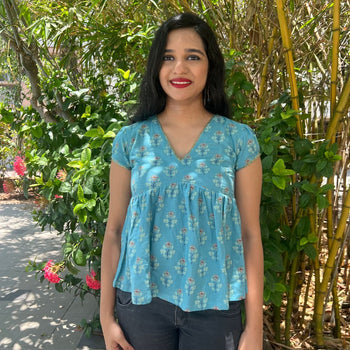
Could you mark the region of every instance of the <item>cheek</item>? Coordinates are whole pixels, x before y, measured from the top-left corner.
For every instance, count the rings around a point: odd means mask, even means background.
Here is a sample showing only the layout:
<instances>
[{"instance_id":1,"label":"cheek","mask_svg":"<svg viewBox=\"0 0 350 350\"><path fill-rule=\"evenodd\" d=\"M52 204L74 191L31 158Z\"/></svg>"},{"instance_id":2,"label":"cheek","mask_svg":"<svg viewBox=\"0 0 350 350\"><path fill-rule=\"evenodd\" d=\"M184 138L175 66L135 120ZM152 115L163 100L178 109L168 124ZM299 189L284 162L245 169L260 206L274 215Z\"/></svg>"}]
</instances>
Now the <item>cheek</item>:
<instances>
[{"instance_id":1,"label":"cheek","mask_svg":"<svg viewBox=\"0 0 350 350\"><path fill-rule=\"evenodd\" d=\"M164 90L164 86L167 80L166 75L166 71L163 66L160 70L159 75L159 81L161 85L163 88Z\"/></svg>"}]
</instances>

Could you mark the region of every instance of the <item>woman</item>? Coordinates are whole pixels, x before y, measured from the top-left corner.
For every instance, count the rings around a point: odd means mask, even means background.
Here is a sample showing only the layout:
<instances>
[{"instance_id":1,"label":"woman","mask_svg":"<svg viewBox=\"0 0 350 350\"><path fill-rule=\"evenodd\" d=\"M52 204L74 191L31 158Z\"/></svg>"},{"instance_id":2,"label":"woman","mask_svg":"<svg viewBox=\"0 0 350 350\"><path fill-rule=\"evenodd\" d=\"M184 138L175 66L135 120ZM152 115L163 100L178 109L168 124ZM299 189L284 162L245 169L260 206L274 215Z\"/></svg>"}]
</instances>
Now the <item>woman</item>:
<instances>
[{"instance_id":1,"label":"woman","mask_svg":"<svg viewBox=\"0 0 350 350\"><path fill-rule=\"evenodd\" d=\"M262 349L262 317L263 257L259 223L259 211L261 184L261 166L257 141L250 128L229 119L229 108L224 90L224 61L213 33L206 23L193 14L185 13L169 19L158 29L150 51L146 72L141 88L139 109L133 118L133 124L121 129L114 141L110 174L110 208L103 246L101 274L102 283L100 316L107 349L166 350L226 349L257 350ZM242 327L241 300L245 303L245 325ZM115 318L115 306L118 322Z\"/></svg>"}]
</instances>

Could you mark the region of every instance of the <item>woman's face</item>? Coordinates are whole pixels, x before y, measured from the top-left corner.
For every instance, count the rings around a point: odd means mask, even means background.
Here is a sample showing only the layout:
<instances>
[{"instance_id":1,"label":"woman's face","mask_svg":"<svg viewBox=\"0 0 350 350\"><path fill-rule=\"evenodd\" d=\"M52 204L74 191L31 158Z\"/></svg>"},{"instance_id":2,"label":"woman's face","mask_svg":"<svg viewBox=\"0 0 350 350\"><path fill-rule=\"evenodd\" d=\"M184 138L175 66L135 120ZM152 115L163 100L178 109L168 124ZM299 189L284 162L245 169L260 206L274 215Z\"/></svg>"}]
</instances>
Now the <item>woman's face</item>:
<instances>
[{"instance_id":1,"label":"woman's face","mask_svg":"<svg viewBox=\"0 0 350 350\"><path fill-rule=\"evenodd\" d=\"M204 45L200 36L191 28L172 30L168 35L168 39L163 57L163 62L160 70L159 77L160 83L167 96L167 103L191 103L200 101L203 103L202 93L206 83L209 64Z\"/></svg>"}]
</instances>

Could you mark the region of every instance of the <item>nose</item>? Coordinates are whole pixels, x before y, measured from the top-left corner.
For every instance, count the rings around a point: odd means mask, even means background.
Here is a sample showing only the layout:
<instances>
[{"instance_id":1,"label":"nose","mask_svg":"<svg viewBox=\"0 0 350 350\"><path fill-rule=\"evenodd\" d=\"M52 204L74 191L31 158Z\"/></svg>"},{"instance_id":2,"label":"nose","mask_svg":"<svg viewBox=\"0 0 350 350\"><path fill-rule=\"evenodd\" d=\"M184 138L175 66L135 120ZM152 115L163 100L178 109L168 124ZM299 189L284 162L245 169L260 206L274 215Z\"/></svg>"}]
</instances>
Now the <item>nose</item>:
<instances>
[{"instance_id":1,"label":"nose","mask_svg":"<svg viewBox=\"0 0 350 350\"><path fill-rule=\"evenodd\" d=\"M187 67L186 62L185 60L176 60L175 62L174 69L174 73L179 74L185 73L187 71Z\"/></svg>"}]
</instances>

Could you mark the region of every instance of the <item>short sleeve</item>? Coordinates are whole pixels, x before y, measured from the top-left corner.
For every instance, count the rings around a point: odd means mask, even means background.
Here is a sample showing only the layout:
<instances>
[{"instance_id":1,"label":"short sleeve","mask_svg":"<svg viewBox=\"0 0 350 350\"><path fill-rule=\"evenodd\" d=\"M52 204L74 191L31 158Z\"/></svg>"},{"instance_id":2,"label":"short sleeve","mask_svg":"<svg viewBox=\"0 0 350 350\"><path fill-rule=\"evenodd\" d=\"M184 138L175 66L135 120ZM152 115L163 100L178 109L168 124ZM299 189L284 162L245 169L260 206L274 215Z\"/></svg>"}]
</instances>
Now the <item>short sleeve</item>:
<instances>
[{"instance_id":1,"label":"short sleeve","mask_svg":"<svg viewBox=\"0 0 350 350\"><path fill-rule=\"evenodd\" d=\"M257 138L255 134L249 126L242 124L242 129L239 136L237 143L237 154L236 171L252 163L255 159L259 157L260 153L260 149L259 144Z\"/></svg>"},{"instance_id":2,"label":"short sleeve","mask_svg":"<svg viewBox=\"0 0 350 350\"><path fill-rule=\"evenodd\" d=\"M118 133L114 139L112 147L112 160L119 164L120 165L128 169L131 169L129 156L130 156L130 146L131 140L126 136L128 135L127 131L128 127L123 127Z\"/></svg>"}]
</instances>

